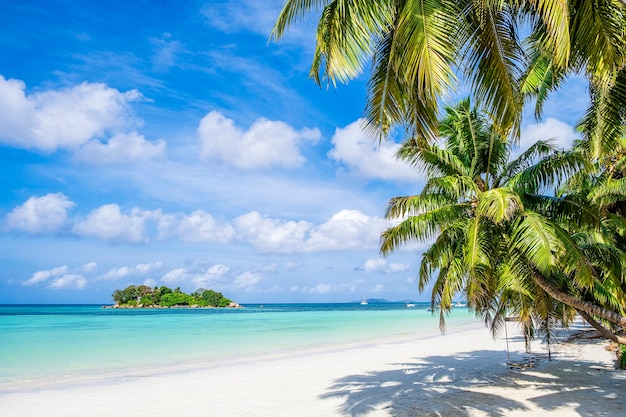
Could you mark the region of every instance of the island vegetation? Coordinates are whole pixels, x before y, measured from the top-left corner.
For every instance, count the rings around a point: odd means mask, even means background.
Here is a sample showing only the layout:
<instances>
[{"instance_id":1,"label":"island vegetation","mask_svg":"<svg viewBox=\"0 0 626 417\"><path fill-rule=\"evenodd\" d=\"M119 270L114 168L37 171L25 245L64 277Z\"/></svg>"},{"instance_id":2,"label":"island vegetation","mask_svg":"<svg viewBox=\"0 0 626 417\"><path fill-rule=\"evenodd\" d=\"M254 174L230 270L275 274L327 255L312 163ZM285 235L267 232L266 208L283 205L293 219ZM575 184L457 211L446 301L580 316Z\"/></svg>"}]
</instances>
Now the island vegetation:
<instances>
[{"instance_id":1,"label":"island vegetation","mask_svg":"<svg viewBox=\"0 0 626 417\"><path fill-rule=\"evenodd\" d=\"M122 290L116 289L112 295L115 304L112 308L158 308L181 307L240 307L240 305L225 297L222 293L201 288L190 294L182 292L179 287L172 289L166 286L156 287L152 288L145 285L131 285Z\"/></svg>"}]
</instances>

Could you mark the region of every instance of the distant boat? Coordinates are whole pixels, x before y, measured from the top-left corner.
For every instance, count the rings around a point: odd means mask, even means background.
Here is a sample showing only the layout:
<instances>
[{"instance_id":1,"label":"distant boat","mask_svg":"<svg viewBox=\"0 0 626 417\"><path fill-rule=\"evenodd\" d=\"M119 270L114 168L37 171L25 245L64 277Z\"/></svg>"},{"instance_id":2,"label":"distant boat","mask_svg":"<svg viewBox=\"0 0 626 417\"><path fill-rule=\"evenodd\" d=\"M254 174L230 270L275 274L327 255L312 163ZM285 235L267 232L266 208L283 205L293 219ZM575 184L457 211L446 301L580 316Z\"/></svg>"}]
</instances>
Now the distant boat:
<instances>
[{"instance_id":1,"label":"distant boat","mask_svg":"<svg viewBox=\"0 0 626 417\"><path fill-rule=\"evenodd\" d=\"M406 306L408 308L415 307L416 305L412 303L407 303Z\"/></svg>"},{"instance_id":2,"label":"distant boat","mask_svg":"<svg viewBox=\"0 0 626 417\"><path fill-rule=\"evenodd\" d=\"M368 302L366 297L364 297L360 304L363 305L368 305Z\"/></svg>"},{"instance_id":3,"label":"distant boat","mask_svg":"<svg viewBox=\"0 0 626 417\"><path fill-rule=\"evenodd\" d=\"M468 305L460 302L457 302L452 306L457 307L465 307Z\"/></svg>"}]
</instances>

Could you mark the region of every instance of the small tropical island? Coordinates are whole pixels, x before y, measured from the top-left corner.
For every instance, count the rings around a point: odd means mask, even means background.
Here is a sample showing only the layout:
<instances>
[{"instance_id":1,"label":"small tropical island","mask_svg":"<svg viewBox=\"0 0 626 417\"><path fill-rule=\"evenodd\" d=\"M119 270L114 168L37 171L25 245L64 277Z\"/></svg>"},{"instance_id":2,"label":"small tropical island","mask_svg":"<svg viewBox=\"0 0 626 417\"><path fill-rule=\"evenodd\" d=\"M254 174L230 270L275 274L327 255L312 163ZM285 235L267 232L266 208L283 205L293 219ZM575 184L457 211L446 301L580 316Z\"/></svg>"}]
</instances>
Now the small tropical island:
<instances>
[{"instance_id":1,"label":"small tropical island","mask_svg":"<svg viewBox=\"0 0 626 417\"><path fill-rule=\"evenodd\" d=\"M152 288L145 285L131 285L122 290L116 289L112 295L115 304L111 306L103 306L103 308L174 308L178 307L199 308L241 308L239 304L223 296L223 294L213 290L200 288L190 294L182 292L179 287L172 289L166 286L156 287Z\"/></svg>"}]
</instances>

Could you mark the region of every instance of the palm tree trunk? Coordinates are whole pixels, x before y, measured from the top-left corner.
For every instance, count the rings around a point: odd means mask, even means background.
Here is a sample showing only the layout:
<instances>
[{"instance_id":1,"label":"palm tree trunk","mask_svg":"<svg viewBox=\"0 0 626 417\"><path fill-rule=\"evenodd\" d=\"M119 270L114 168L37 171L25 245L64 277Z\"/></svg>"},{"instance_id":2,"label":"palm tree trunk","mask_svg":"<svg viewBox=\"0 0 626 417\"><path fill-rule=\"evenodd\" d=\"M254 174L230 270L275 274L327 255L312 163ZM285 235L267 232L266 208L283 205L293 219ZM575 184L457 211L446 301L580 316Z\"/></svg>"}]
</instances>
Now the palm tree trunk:
<instances>
[{"instance_id":1,"label":"palm tree trunk","mask_svg":"<svg viewBox=\"0 0 626 417\"><path fill-rule=\"evenodd\" d=\"M589 314L582 310L577 310L577 312L590 324L603 336L608 339L620 344L626 345L626 338L619 336L607 329L594 319Z\"/></svg>"},{"instance_id":2,"label":"palm tree trunk","mask_svg":"<svg viewBox=\"0 0 626 417\"><path fill-rule=\"evenodd\" d=\"M578 311L583 311L590 315L602 318L610 322L626 328L626 317L622 316L616 312L608 310L589 302L576 298L557 289L547 282L544 278L537 274L533 274L534 281L546 292L555 299L563 303L572 307Z\"/></svg>"}]
</instances>

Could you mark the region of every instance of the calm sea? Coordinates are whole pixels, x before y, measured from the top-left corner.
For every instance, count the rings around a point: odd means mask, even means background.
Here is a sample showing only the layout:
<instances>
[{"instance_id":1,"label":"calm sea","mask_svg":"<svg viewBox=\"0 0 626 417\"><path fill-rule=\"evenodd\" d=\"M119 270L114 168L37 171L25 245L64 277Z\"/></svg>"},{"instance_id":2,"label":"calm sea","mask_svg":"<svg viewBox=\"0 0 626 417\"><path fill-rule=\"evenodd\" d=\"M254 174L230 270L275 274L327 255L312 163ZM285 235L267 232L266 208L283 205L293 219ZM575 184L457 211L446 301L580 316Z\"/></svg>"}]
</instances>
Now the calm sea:
<instances>
[{"instance_id":1,"label":"calm sea","mask_svg":"<svg viewBox=\"0 0 626 417\"><path fill-rule=\"evenodd\" d=\"M0 305L0 391L96 375L119 374L167 368L182 369L186 366L202 364L206 366L263 355L278 355L355 343L371 342L396 336L419 337L429 333L438 335L438 316L427 311L428 304L416 304L414 308L398 303L360 305L361 304L286 304L248 305L240 309L104 309L99 305ZM449 329L474 323L478 320L464 308L456 308L446 321Z\"/></svg>"}]
</instances>

